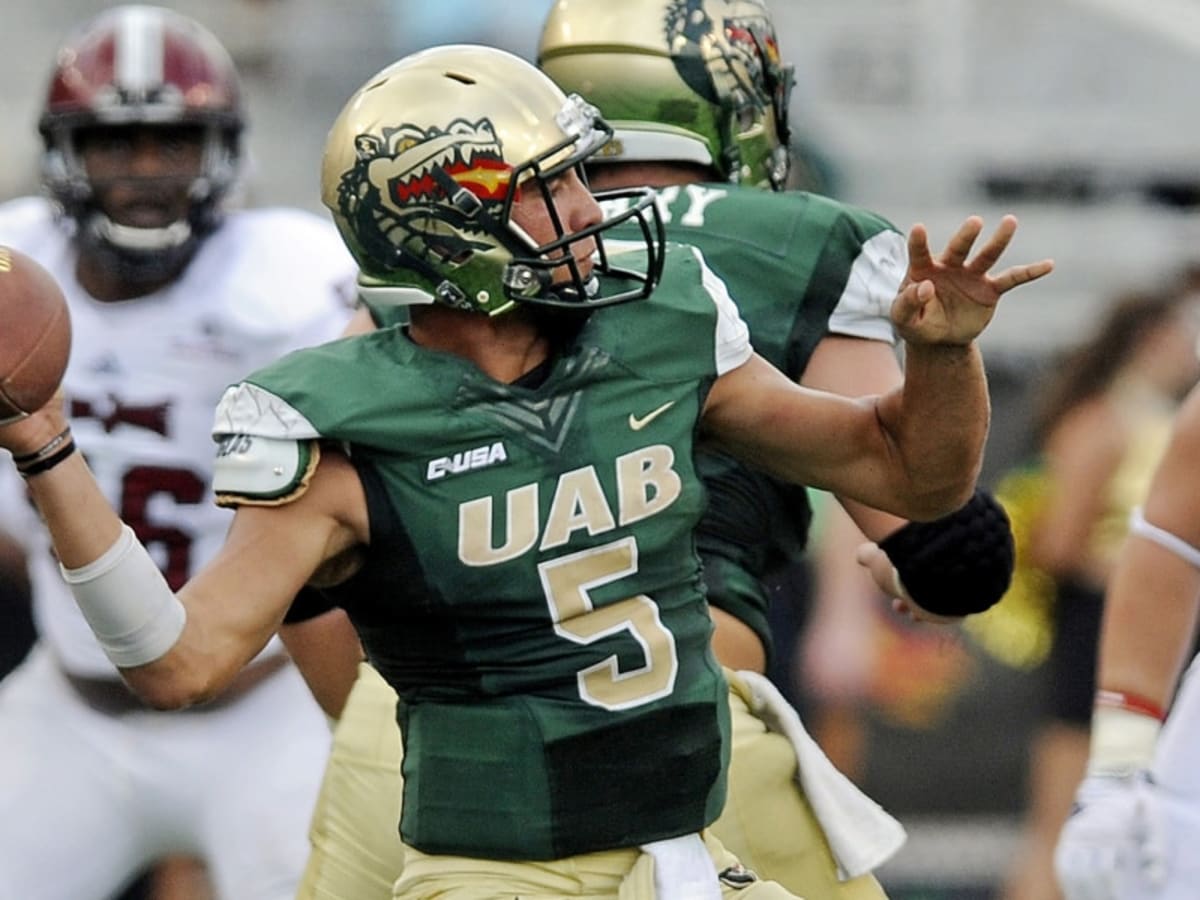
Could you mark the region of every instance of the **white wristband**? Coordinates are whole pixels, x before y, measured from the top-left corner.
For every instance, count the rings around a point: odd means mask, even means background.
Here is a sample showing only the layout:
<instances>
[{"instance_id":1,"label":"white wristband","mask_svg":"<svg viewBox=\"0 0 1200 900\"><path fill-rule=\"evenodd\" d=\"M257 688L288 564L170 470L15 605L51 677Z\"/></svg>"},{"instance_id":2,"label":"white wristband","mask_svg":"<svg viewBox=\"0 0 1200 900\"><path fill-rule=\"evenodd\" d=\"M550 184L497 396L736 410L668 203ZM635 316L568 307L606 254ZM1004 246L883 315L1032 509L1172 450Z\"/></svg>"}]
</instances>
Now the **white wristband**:
<instances>
[{"instance_id":1,"label":"white wristband","mask_svg":"<svg viewBox=\"0 0 1200 900\"><path fill-rule=\"evenodd\" d=\"M1162 722L1152 716L1119 707L1098 705L1093 709L1088 775L1127 775L1151 766Z\"/></svg>"},{"instance_id":2,"label":"white wristband","mask_svg":"<svg viewBox=\"0 0 1200 900\"><path fill-rule=\"evenodd\" d=\"M108 658L119 667L139 666L159 658L167 653L182 633L186 618L184 607L167 584L160 571L128 525L124 525L116 542L99 558L77 569L60 568L63 577L70 587L78 605Z\"/></svg>"}]
</instances>

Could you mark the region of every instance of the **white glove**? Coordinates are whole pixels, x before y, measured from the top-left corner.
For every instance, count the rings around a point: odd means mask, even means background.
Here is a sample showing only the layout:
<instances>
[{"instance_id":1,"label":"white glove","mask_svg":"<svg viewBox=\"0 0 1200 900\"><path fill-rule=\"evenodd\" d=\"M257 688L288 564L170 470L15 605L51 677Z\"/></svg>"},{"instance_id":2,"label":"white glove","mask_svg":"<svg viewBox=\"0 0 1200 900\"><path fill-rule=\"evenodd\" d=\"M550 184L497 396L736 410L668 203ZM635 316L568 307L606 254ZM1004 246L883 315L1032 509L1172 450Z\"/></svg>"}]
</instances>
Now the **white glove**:
<instances>
[{"instance_id":1,"label":"white glove","mask_svg":"<svg viewBox=\"0 0 1200 900\"><path fill-rule=\"evenodd\" d=\"M1167 846L1164 836L1159 791L1147 772L1141 771L1125 776L1093 774L1085 778L1076 795L1075 808L1065 825L1056 848L1055 867L1060 885L1067 900L1123 900L1127 898L1145 896L1146 892L1162 886L1167 876Z\"/></svg>"}]
</instances>

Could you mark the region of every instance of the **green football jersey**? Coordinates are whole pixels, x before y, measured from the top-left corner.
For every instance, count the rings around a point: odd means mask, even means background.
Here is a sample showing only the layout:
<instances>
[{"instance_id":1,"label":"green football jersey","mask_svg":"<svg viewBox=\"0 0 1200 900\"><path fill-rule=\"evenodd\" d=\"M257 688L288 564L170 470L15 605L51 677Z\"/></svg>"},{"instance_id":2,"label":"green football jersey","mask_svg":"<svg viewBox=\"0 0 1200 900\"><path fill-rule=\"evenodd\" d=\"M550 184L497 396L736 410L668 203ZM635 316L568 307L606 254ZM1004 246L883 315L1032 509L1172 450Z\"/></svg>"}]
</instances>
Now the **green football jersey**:
<instances>
[{"instance_id":1,"label":"green football jersey","mask_svg":"<svg viewBox=\"0 0 1200 900\"><path fill-rule=\"evenodd\" d=\"M707 263L726 283L750 332L754 350L795 380L801 376L818 341L830 330L893 341L889 318L890 306L907 268L905 239L890 222L875 213L816 194L798 191L774 192L728 184L694 184L660 189L659 198L669 239L699 247ZM833 314L839 306L840 322Z\"/></svg>"},{"instance_id":2,"label":"green football jersey","mask_svg":"<svg viewBox=\"0 0 1200 900\"><path fill-rule=\"evenodd\" d=\"M893 342L888 311L907 268L905 239L886 219L868 211L808 192L776 192L727 184L692 184L659 190L660 203L669 239L698 246L710 267L724 280L750 332L753 349L794 380L800 378L818 341L830 331ZM768 619L768 595L757 582L772 569L798 557L804 549L812 513L804 488L775 481L724 456L705 454L699 465L711 498L697 534L710 601L754 628L770 654L772 643Z\"/></svg>"},{"instance_id":3,"label":"green football jersey","mask_svg":"<svg viewBox=\"0 0 1200 900\"><path fill-rule=\"evenodd\" d=\"M365 568L331 593L357 627L370 660L400 695L398 716L405 742L402 836L422 851L511 859L549 859L641 843L697 831L715 819L723 806L728 737L726 684L709 646L711 629L692 535L705 498L693 461L697 422L709 387L719 371L718 305L702 284L702 266L692 250L672 247L661 285L652 298L596 311L536 386L497 383L460 357L421 348L396 327L299 351L230 388L218 416L227 453L252 453L259 438L314 437L347 447L368 496L371 536ZM664 335L670 335L675 352L664 352Z\"/></svg>"}]
</instances>

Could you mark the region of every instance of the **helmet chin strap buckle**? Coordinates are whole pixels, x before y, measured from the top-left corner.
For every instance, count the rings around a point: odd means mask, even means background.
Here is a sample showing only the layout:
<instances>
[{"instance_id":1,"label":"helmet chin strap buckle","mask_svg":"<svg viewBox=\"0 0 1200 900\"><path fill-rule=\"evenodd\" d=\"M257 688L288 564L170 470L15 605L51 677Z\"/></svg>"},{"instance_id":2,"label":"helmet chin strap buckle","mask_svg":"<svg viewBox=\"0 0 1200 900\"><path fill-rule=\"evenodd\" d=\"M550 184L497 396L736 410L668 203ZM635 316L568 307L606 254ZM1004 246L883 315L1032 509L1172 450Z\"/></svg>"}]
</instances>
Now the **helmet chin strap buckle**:
<instances>
[{"instance_id":1,"label":"helmet chin strap buckle","mask_svg":"<svg viewBox=\"0 0 1200 900\"><path fill-rule=\"evenodd\" d=\"M474 307L460 287L452 282L445 280L436 285L434 296L436 301L453 308L459 309L472 310Z\"/></svg>"},{"instance_id":2,"label":"helmet chin strap buckle","mask_svg":"<svg viewBox=\"0 0 1200 900\"><path fill-rule=\"evenodd\" d=\"M452 206L458 211L468 218L474 218L483 208L482 201L452 178L441 166L434 166L432 170L433 178L446 194Z\"/></svg>"},{"instance_id":3,"label":"helmet chin strap buckle","mask_svg":"<svg viewBox=\"0 0 1200 900\"><path fill-rule=\"evenodd\" d=\"M780 145L771 152L769 163L769 177L773 188L778 191L785 188L791 165L790 152L786 146Z\"/></svg>"},{"instance_id":4,"label":"helmet chin strap buckle","mask_svg":"<svg viewBox=\"0 0 1200 900\"><path fill-rule=\"evenodd\" d=\"M548 282L548 277L540 278L538 273L531 266L518 264L507 266L504 271L502 278L504 286L511 292L519 296L527 296L535 292L530 289L543 286L543 282Z\"/></svg>"}]
</instances>

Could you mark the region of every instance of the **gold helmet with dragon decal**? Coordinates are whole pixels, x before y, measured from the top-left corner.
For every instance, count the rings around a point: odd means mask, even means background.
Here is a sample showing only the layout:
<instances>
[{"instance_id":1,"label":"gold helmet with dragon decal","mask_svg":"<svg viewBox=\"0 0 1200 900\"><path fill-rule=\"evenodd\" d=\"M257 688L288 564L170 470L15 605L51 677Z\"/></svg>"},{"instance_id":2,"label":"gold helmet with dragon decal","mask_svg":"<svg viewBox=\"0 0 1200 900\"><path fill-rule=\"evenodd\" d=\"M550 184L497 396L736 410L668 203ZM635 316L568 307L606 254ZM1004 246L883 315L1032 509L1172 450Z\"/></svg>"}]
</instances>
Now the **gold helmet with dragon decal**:
<instances>
[{"instance_id":1,"label":"gold helmet with dragon decal","mask_svg":"<svg viewBox=\"0 0 1200 900\"><path fill-rule=\"evenodd\" d=\"M604 155L595 161L650 161L681 162L711 167L720 179L778 190L785 186L789 165L788 105L793 78L792 66L782 64L771 14L761 0L557 0L544 23L538 54L539 65L563 90L580 94L598 107L617 134Z\"/></svg>"},{"instance_id":2,"label":"gold helmet with dragon decal","mask_svg":"<svg viewBox=\"0 0 1200 900\"><path fill-rule=\"evenodd\" d=\"M627 210L583 229L568 232L553 212L551 182L598 151L612 135L594 107L577 96L568 96L532 64L508 52L484 46L460 44L430 48L399 60L366 82L347 102L328 135L323 161L322 196L360 268L359 289L369 304L437 303L495 315L522 303L587 309L643 297L652 291L662 271L663 228L649 190L634 190ZM540 190L556 222L557 238L539 246L509 219L519 191ZM642 240L606 246L601 233L630 218L639 223ZM572 255L571 243L590 238L597 244L593 270L584 276Z\"/></svg>"}]
</instances>

